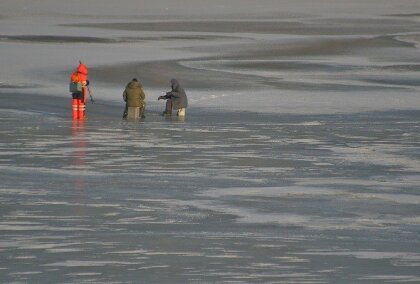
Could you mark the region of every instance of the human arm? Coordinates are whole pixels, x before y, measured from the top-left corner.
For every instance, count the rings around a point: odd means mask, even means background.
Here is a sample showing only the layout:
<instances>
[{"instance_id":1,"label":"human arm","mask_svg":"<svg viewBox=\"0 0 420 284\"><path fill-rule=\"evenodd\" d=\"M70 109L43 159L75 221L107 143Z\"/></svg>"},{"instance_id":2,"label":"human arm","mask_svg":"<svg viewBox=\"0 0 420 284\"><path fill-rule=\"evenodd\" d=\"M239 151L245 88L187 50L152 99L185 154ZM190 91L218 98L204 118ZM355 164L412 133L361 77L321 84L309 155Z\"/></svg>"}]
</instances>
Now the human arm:
<instances>
[{"instance_id":1,"label":"human arm","mask_svg":"<svg viewBox=\"0 0 420 284\"><path fill-rule=\"evenodd\" d=\"M179 98L180 96L180 92L174 91L170 91L172 92L168 92L167 95L169 94L170 98L175 97L175 98Z\"/></svg>"},{"instance_id":2,"label":"human arm","mask_svg":"<svg viewBox=\"0 0 420 284\"><path fill-rule=\"evenodd\" d=\"M145 99L145 94L143 90L144 89L140 89L140 98L143 102Z\"/></svg>"},{"instance_id":3,"label":"human arm","mask_svg":"<svg viewBox=\"0 0 420 284\"><path fill-rule=\"evenodd\" d=\"M165 96L160 96L159 95L158 100L162 99L167 100L165 99L170 99L172 95L172 92L167 92Z\"/></svg>"}]
</instances>

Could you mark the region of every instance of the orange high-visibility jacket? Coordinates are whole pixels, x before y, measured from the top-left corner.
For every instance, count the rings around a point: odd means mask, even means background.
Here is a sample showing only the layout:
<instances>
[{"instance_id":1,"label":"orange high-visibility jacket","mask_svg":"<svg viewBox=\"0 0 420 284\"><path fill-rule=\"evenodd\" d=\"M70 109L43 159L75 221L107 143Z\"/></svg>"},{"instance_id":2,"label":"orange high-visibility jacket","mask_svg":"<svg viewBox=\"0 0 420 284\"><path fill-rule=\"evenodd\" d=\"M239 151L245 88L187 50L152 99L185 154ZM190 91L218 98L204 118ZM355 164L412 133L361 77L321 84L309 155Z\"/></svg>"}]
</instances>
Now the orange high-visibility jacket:
<instances>
[{"instance_id":1,"label":"orange high-visibility jacket","mask_svg":"<svg viewBox=\"0 0 420 284\"><path fill-rule=\"evenodd\" d=\"M80 63L76 70L72 73L70 78L71 82L78 82L82 83L82 82L87 80L88 78L88 70L87 66L82 63Z\"/></svg>"}]
</instances>

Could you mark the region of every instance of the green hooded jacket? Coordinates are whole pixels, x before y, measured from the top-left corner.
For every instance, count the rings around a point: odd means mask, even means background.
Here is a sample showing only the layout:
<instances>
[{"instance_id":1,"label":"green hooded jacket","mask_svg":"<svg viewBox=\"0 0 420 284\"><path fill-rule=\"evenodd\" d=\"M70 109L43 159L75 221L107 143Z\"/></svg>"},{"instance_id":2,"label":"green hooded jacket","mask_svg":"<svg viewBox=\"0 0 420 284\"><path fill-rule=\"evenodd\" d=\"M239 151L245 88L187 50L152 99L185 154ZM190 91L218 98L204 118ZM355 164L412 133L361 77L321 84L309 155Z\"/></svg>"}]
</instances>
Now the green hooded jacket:
<instances>
[{"instance_id":1,"label":"green hooded jacket","mask_svg":"<svg viewBox=\"0 0 420 284\"><path fill-rule=\"evenodd\" d=\"M145 101L144 103L145 97L145 93L144 93L142 85L136 80L131 80L127 85L125 89L123 94L123 98L126 103L128 107L144 107L145 105Z\"/></svg>"}]
</instances>

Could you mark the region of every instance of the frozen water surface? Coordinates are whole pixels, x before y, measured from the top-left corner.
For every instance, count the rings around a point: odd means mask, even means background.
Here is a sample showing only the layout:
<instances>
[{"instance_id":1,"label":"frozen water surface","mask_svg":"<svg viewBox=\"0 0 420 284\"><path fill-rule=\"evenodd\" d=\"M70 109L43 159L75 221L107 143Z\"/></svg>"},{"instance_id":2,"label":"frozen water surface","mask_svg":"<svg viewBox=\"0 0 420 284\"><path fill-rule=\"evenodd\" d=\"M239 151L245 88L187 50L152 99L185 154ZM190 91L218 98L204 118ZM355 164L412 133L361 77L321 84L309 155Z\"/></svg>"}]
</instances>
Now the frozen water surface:
<instances>
[{"instance_id":1,"label":"frozen water surface","mask_svg":"<svg viewBox=\"0 0 420 284\"><path fill-rule=\"evenodd\" d=\"M419 2L408 0L393 1L275 0L212 1L212 6L203 0L143 1L54 1L2 0L0 17L0 72L0 283L395 283L420 282L420 158ZM68 77L80 58L90 66L91 89L97 103L88 105L88 121L72 122L70 115L70 99L67 91ZM145 121L121 121L123 106L121 95L126 82L137 76L145 87L147 108ZM160 116L164 104L155 99L168 89L171 77L178 78L187 91L190 103L185 120Z\"/></svg>"},{"instance_id":2,"label":"frozen water surface","mask_svg":"<svg viewBox=\"0 0 420 284\"><path fill-rule=\"evenodd\" d=\"M417 111L374 112L369 114L313 115L291 115L212 111L204 109L191 109L185 121L163 119L153 105L142 123L119 120L120 112L112 103L90 106L91 115L86 122L74 123L66 115L44 115L29 111L1 111L1 142L1 236L0 249L3 256L0 263L3 282L136 282L140 276L143 282L296 282L300 283L351 282L418 282L420 261L419 240L419 170L417 165L419 141ZM93 114L95 110L111 114L105 117ZM64 99L49 99L59 104Z\"/></svg>"}]
</instances>

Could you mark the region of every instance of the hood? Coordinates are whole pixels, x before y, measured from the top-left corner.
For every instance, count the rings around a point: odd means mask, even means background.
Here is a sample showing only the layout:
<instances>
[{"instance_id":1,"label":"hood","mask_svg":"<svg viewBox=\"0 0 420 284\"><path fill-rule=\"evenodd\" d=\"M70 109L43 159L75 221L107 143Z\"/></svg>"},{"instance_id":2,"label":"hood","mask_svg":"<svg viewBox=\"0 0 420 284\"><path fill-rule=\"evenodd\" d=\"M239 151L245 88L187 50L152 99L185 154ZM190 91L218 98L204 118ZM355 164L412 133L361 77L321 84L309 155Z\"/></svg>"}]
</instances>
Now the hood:
<instances>
[{"instance_id":1,"label":"hood","mask_svg":"<svg viewBox=\"0 0 420 284\"><path fill-rule=\"evenodd\" d=\"M142 85L137 81L132 81L128 83L127 87L133 89L138 88L142 88Z\"/></svg>"},{"instance_id":2,"label":"hood","mask_svg":"<svg viewBox=\"0 0 420 284\"><path fill-rule=\"evenodd\" d=\"M81 62L77 68L77 72L85 75L88 75L88 69L86 65L82 63Z\"/></svg>"},{"instance_id":3,"label":"hood","mask_svg":"<svg viewBox=\"0 0 420 284\"><path fill-rule=\"evenodd\" d=\"M178 79L172 79L171 81L171 85L172 91L178 91L179 89L179 84L177 80Z\"/></svg>"}]
</instances>

